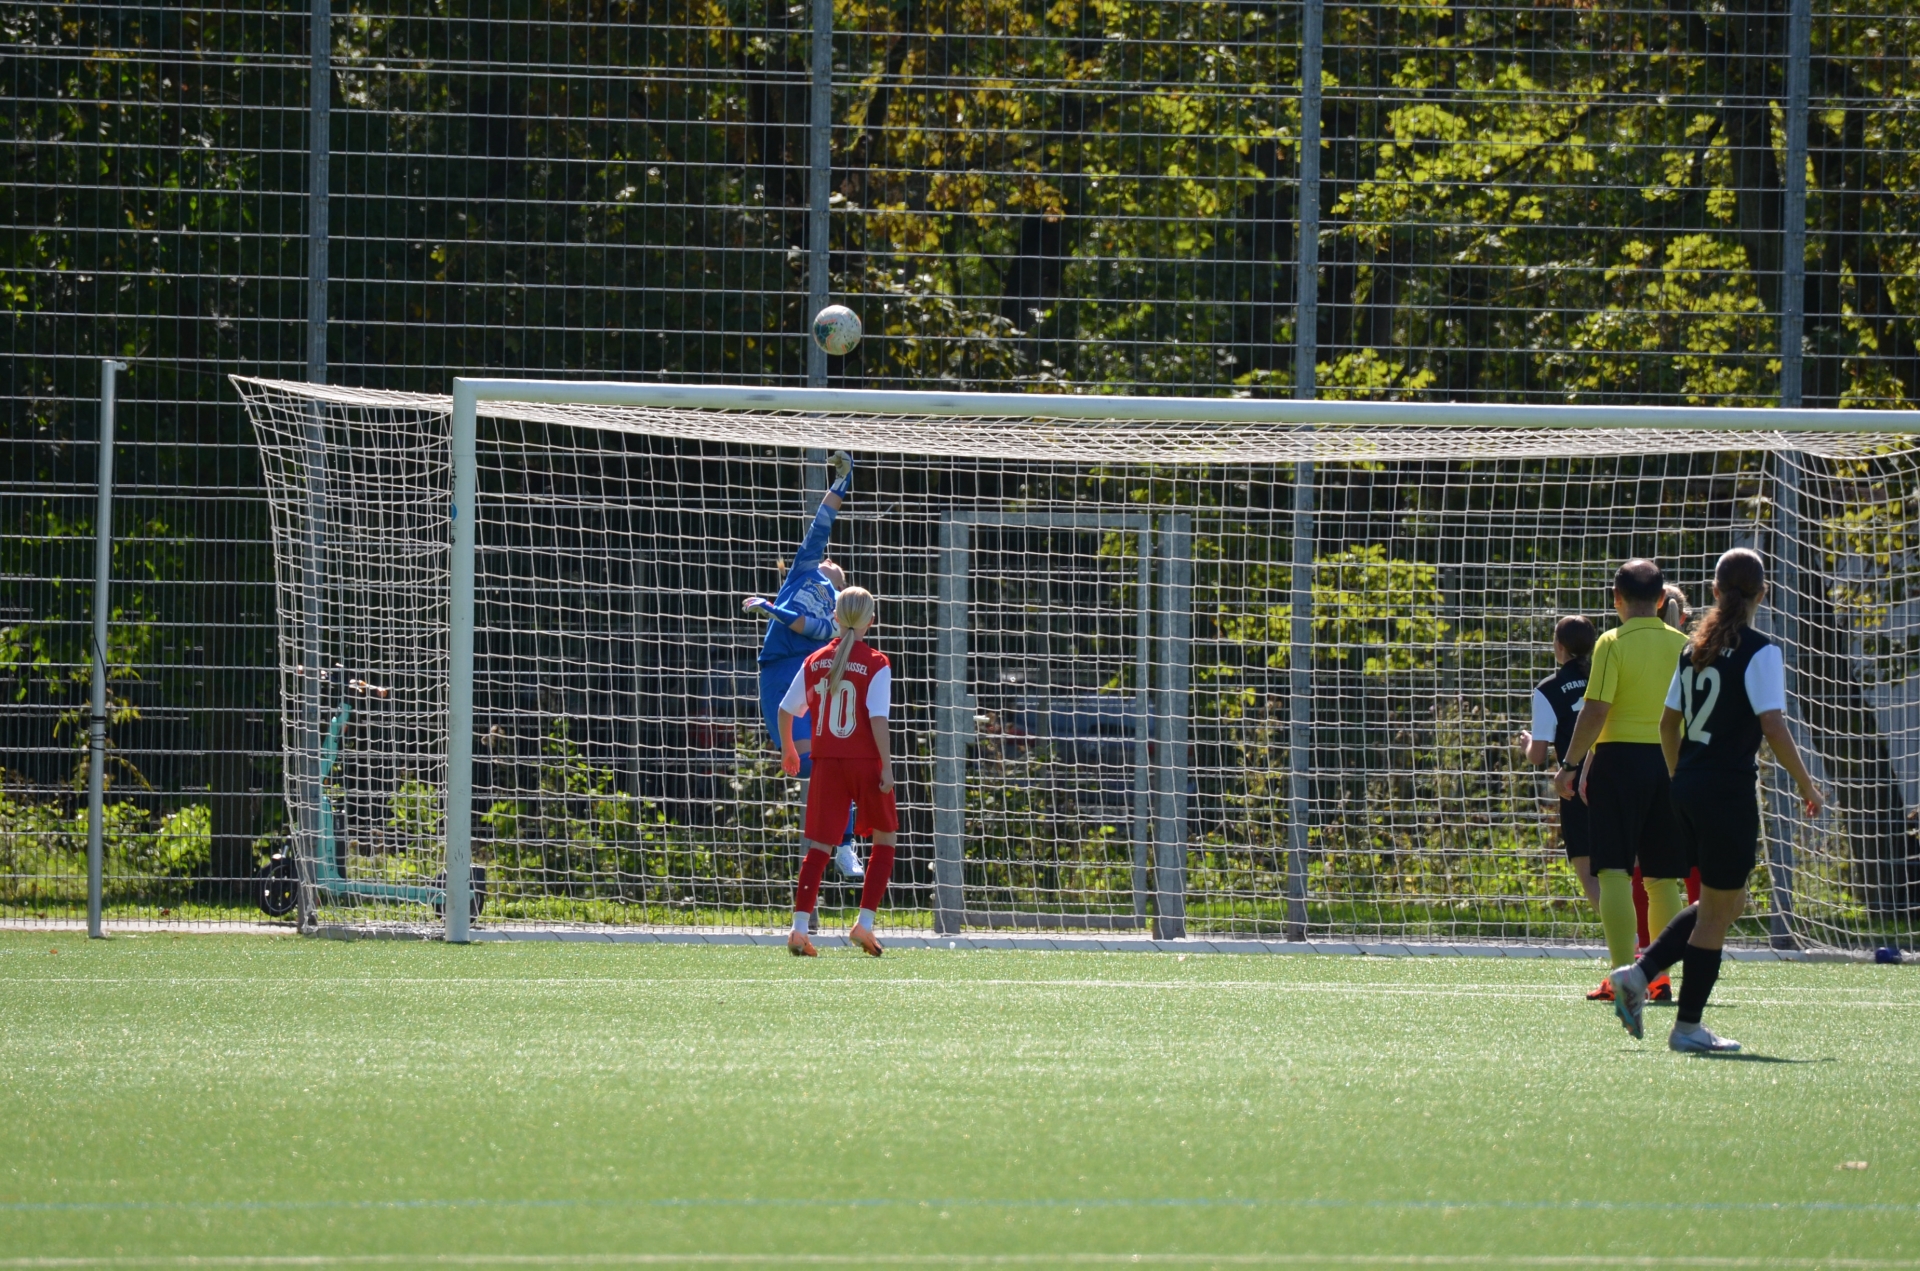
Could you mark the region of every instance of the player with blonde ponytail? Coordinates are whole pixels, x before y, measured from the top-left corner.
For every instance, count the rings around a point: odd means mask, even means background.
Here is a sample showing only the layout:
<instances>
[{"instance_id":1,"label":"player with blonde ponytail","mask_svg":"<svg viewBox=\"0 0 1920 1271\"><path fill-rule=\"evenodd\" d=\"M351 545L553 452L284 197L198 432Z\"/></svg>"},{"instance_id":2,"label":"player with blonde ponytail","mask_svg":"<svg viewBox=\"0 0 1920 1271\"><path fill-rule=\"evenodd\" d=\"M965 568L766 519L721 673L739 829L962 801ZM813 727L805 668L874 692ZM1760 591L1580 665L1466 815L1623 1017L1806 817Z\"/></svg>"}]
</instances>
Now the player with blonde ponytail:
<instances>
[{"instance_id":1,"label":"player with blonde ponytail","mask_svg":"<svg viewBox=\"0 0 1920 1271\"><path fill-rule=\"evenodd\" d=\"M890 749L891 669L887 658L864 641L875 621L876 601L867 589L849 586L839 592L834 611L835 640L804 660L780 704L779 723L783 768L790 776L799 774L802 760L794 741L795 720L812 715L812 775L808 791L803 838L806 851L798 880L789 949L795 956L818 956L808 936L809 923L834 842L854 810L856 834L871 834L874 845L863 885L860 914L848 938L872 957L883 953L873 929L877 909L884 898L894 861L898 822Z\"/></svg>"}]
</instances>

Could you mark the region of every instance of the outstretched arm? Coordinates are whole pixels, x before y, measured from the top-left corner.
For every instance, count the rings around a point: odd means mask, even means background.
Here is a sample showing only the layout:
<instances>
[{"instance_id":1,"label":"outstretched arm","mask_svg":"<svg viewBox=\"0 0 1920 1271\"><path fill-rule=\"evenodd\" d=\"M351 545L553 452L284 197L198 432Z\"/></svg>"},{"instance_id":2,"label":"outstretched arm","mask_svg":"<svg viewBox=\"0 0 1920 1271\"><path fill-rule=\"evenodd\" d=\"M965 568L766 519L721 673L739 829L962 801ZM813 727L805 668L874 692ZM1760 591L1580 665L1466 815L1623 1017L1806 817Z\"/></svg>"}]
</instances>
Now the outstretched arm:
<instances>
[{"instance_id":1,"label":"outstretched arm","mask_svg":"<svg viewBox=\"0 0 1920 1271\"><path fill-rule=\"evenodd\" d=\"M796 554L782 592L812 574L824 560L831 532L845 498L850 493L852 458L843 451L834 454L831 461L835 475Z\"/></svg>"},{"instance_id":2,"label":"outstretched arm","mask_svg":"<svg viewBox=\"0 0 1920 1271\"><path fill-rule=\"evenodd\" d=\"M777 622L781 622L797 634L822 642L832 639L834 632L833 625L824 619L811 617L790 606L782 605L776 600L771 601L759 596L749 596L743 603L743 611L750 613L762 613Z\"/></svg>"}]
</instances>

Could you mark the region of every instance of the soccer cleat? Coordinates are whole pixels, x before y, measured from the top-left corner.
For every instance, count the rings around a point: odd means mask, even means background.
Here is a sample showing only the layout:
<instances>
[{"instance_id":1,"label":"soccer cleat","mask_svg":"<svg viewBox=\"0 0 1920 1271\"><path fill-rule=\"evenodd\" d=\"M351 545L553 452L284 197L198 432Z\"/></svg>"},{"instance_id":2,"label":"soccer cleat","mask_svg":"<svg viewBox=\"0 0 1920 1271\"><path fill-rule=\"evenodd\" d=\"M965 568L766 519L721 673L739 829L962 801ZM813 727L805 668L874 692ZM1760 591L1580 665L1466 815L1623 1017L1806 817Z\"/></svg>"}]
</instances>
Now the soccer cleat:
<instances>
[{"instance_id":1,"label":"soccer cleat","mask_svg":"<svg viewBox=\"0 0 1920 1271\"><path fill-rule=\"evenodd\" d=\"M1693 1054L1729 1054L1739 1052L1742 1044L1734 1040L1719 1037L1701 1024L1676 1024L1670 1034L1668 1042L1670 1050L1680 1053Z\"/></svg>"},{"instance_id":2,"label":"soccer cleat","mask_svg":"<svg viewBox=\"0 0 1920 1271\"><path fill-rule=\"evenodd\" d=\"M849 931L848 940L869 955L876 958L882 956L882 947L870 929L860 924L855 924Z\"/></svg>"},{"instance_id":3,"label":"soccer cleat","mask_svg":"<svg viewBox=\"0 0 1920 1271\"><path fill-rule=\"evenodd\" d=\"M1676 1001L1669 974L1662 973L1649 984L1647 1000L1649 1004L1672 1004Z\"/></svg>"},{"instance_id":4,"label":"soccer cleat","mask_svg":"<svg viewBox=\"0 0 1920 1271\"><path fill-rule=\"evenodd\" d=\"M862 881L865 876L865 870L851 840L842 842L838 847L835 858L835 864L841 875L852 881Z\"/></svg>"},{"instance_id":5,"label":"soccer cleat","mask_svg":"<svg viewBox=\"0 0 1920 1271\"><path fill-rule=\"evenodd\" d=\"M1644 1024L1643 1013L1647 998L1647 981L1644 973L1636 963L1616 969L1610 973L1609 980L1614 990L1613 1002L1615 1013L1629 1033L1636 1039L1644 1038Z\"/></svg>"},{"instance_id":6,"label":"soccer cleat","mask_svg":"<svg viewBox=\"0 0 1920 1271\"><path fill-rule=\"evenodd\" d=\"M1615 996L1611 980L1603 978L1599 986L1586 995L1586 1000L1595 1001L1612 1002Z\"/></svg>"},{"instance_id":7,"label":"soccer cleat","mask_svg":"<svg viewBox=\"0 0 1920 1271\"><path fill-rule=\"evenodd\" d=\"M798 957L818 957L818 951L806 935L798 932L791 932L787 944L787 948L792 955Z\"/></svg>"},{"instance_id":8,"label":"soccer cleat","mask_svg":"<svg viewBox=\"0 0 1920 1271\"><path fill-rule=\"evenodd\" d=\"M818 934L820 929L818 913L817 909L809 913L807 935Z\"/></svg>"}]
</instances>

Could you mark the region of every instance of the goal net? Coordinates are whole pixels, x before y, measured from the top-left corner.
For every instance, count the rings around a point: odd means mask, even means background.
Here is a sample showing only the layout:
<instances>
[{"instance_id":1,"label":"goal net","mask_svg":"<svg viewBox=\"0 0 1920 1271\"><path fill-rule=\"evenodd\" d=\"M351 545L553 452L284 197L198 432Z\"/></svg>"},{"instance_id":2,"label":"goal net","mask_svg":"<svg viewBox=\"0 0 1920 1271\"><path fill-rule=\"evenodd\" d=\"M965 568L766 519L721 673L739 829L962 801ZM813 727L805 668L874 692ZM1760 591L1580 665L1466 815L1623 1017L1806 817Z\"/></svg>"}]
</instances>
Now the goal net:
<instances>
[{"instance_id":1,"label":"goal net","mask_svg":"<svg viewBox=\"0 0 1920 1271\"><path fill-rule=\"evenodd\" d=\"M1912 814L1920 788L1918 452L1887 417L1835 413L986 396L479 382L464 426L454 398L240 379L266 464L277 561L286 784L303 917L316 924L549 929L615 926L716 933L774 931L790 913L803 807L761 720L763 619L742 611L743 597L776 594L820 502L830 450L855 455L853 489L831 530L830 556L881 600L874 641L893 661L902 836L884 927L935 934L1000 931L1336 941L1594 943L1599 929L1561 850L1549 784L1515 748L1563 614L1611 626L1610 579L1623 558L1650 555L1702 610L1717 555L1742 544L1765 555L1775 587L1759 623L1786 647L1791 724L1833 809L1810 823L1763 752L1764 851L1742 940L1849 949L1905 940L1920 904ZM858 889L830 872L819 918L828 931L850 919Z\"/></svg>"}]
</instances>

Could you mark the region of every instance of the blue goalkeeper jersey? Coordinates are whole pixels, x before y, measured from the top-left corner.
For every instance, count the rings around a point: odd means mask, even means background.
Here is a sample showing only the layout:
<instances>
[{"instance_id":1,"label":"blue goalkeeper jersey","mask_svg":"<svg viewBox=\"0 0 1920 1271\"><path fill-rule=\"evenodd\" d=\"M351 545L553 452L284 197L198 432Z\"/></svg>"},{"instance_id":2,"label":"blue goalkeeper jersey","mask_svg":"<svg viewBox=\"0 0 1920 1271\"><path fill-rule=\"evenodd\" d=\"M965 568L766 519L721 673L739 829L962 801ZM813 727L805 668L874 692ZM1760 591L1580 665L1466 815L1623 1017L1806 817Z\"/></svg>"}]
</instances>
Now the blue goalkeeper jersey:
<instances>
[{"instance_id":1,"label":"blue goalkeeper jersey","mask_svg":"<svg viewBox=\"0 0 1920 1271\"><path fill-rule=\"evenodd\" d=\"M837 590L820 569L838 510L822 501L781 588L769 609L775 618L770 624L757 661L764 664L806 657L833 639ZM795 632L790 625L796 616L805 620L806 634Z\"/></svg>"}]
</instances>

